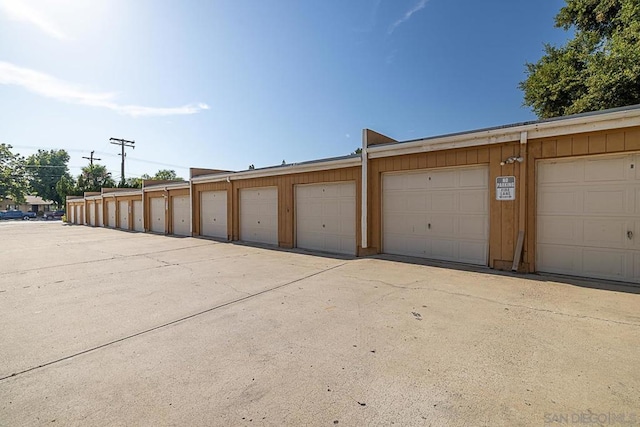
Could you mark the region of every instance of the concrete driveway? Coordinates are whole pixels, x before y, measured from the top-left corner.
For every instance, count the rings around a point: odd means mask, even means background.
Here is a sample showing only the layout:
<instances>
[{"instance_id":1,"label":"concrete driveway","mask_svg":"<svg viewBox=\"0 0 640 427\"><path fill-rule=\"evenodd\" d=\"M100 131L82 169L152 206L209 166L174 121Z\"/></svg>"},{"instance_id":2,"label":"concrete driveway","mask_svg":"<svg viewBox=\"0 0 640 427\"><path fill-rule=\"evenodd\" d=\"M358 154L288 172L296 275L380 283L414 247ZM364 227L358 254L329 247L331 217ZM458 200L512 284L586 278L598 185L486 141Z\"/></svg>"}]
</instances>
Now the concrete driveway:
<instances>
[{"instance_id":1,"label":"concrete driveway","mask_svg":"<svg viewBox=\"0 0 640 427\"><path fill-rule=\"evenodd\" d=\"M640 425L640 298L637 288L586 282L567 283L539 276L500 275L488 270L463 270L382 258L344 259L188 238L177 238L43 222L0 223L0 425L178 425L201 426L236 425L430 425L491 426L504 425Z\"/></svg>"}]
</instances>

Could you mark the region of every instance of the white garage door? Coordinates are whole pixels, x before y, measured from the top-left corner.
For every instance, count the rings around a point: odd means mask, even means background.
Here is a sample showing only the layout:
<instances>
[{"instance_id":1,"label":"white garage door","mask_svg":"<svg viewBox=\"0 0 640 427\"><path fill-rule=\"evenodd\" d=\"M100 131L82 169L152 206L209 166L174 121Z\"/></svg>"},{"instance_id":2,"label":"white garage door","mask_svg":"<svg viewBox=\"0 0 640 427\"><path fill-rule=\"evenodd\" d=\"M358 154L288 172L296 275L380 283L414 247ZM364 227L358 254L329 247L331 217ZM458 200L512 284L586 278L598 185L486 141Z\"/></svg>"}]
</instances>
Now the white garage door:
<instances>
[{"instance_id":1,"label":"white garage door","mask_svg":"<svg viewBox=\"0 0 640 427\"><path fill-rule=\"evenodd\" d=\"M143 219L142 206L142 201L136 199L133 203L133 226L135 231L144 231Z\"/></svg>"},{"instance_id":2,"label":"white garage door","mask_svg":"<svg viewBox=\"0 0 640 427\"><path fill-rule=\"evenodd\" d=\"M110 227L115 228L116 226L116 206L115 201L108 201L106 202L107 214L107 226Z\"/></svg>"},{"instance_id":3,"label":"white garage door","mask_svg":"<svg viewBox=\"0 0 640 427\"><path fill-rule=\"evenodd\" d=\"M214 237L224 239L228 239L227 220L227 192L224 190L220 191L208 191L202 192L200 202L201 212L200 216L201 220L201 233L203 236Z\"/></svg>"},{"instance_id":4,"label":"white garage door","mask_svg":"<svg viewBox=\"0 0 640 427\"><path fill-rule=\"evenodd\" d=\"M103 214L102 207L102 203L97 203L97 218L98 216L97 222L97 226L101 227L104 225L103 220Z\"/></svg>"},{"instance_id":5,"label":"white garage door","mask_svg":"<svg viewBox=\"0 0 640 427\"><path fill-rule=\"evenodd\" d=\"M175 197L172 197L172 215L173 235L190 236L190 203L189 205L190 197L188 196L179 196Z\"/></svg>"},{"instance_id":6,"label":"white garage door","mask_svg":"<svg viewBox=\"0 0 640 427\"><path fill-rule=\"evenodd\" d=\"M278 245L278 212L277 187L262 187L264 188L241 189L239 202L240 208L240 240L274 245Z\"/></svg>"},{"instance_id":7,"label":"white garage door","mask_svg":"<svg viewBox=\"0 0 640 427\"><path fill-rule=\"evenodd\" d=\"M488 257L489 211L488 166L439 169L383 175L383 252L391 254L396 254L482 265L487 265Z\"/></svg>"},{"instance_id":8,"label":"white garage door","mask_svg":"<svg viewBox=\"0 0 640 427\"><path fill-rule=\"evenodd\" d=\"M73 224L75 224L75 206L70 206L69 209L69 222Z\"/></svg>"},{"instance_id":9,"label":"white garage door","mask_svg":"<svg viewBox=\"0 0 640 427\"><path fill-rule=\"evenodd\" d=\"M356 251L356 187L354 182L305 185L297 185L295 189L296 229L296 245L300 248L329 252L355 255Z\"/></svg>"},{"instance_id":10,"label":"white garage door","mask_svg":"<svg viewBox=\"0 0 640 427\"><path fill-rule=\"evenodd\" d=\"M119 201L119 228L124 230L128 230L129 228L129 202L127 201Z\"/></svg>"},{"instance_id":11,"label":"white garage door","mask_svg":"<svg viewBox=\"0 0 640 427\"><path fill-rule=\"evenodd\" d=\"M165 199L161 197L150 198L150 217L151 223L150 227L152 232L161 233L165 234Z\"/></svg>"},{"instance_id":12,"label":"white garage door","mask_svg":"<svg viewBox=\"0 0 640 427\"><path fill-rule=\"evenodd\" d=\"M94 226L95 226L95 204L93 203L87 205L88 207L88 213L89 225Z\"/></svg>"},{"instance_id":13,"label":"white garage door","mask_svg":"<svg viewBox=\"0 0 640 427\"><path fill-rule=\"evenodd\" d=\"M640 283L640 174L638 170L640 163L640 154L547 161L540 161L537 166L536 270L540 271Z\"/></svg>"}]
</instances>

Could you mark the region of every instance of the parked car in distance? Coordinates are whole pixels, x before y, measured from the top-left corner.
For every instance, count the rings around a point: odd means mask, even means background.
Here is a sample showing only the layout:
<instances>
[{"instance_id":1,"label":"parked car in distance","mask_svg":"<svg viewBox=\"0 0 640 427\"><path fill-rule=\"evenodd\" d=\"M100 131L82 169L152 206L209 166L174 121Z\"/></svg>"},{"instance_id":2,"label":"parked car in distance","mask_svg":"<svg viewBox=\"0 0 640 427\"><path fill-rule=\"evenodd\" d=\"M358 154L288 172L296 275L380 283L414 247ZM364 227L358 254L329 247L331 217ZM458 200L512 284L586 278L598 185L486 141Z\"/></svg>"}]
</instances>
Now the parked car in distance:
<instances>
[{"instance_id":1,"label":"parked car in distance","mask_svg":"<svg viewBox=\"0 0 640 427\"><path fill-rule=\"evenodd\" d=\"M65 215L65 211L63 210L58 210L54 211L50 211L44 212L43 217L45 220L49 220L60 219Z\"/></svg>"},{"instance_id":2,"label":"parked car in distance","mask_svg":"<svg viewBox=\"0 0 640 427\"><path fill-rule=\"evenodd\" d=\"M15 210L13 211L4 211L0 212L0 219L17 219L28 220L36 218L36 213L34 212L24 212L19 210Z\"/></svg>"}]
</instances>

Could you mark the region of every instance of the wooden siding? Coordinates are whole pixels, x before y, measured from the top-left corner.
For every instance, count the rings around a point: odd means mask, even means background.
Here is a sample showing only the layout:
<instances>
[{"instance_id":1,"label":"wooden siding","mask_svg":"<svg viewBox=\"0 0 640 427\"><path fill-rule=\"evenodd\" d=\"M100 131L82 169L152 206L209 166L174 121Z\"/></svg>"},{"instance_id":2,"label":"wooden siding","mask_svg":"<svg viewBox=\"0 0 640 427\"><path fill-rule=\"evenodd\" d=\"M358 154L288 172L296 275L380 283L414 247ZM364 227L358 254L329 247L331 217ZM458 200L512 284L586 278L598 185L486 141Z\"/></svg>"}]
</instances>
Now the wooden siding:
<instances>
[{"instance_id":1,"label":"wooden siding","mask_svg":"<svg viewBox=\"0 0 640 427\"><path fill-rule=\"evenodd\" d=\"M536 215L537 211L536 200L536 169L538 160L555 158L584 156L630 152L640 152L640 127L632 127L632 128L604 131L541 139L533 139L528 142L527 177L527 231L525 239L523 260L528 263L528 271L532 272L536 271L535 261L536 245Z\"/></svg>"},{"instance_id":2,"label":"wooden siding","mask_svg":"<svg viewBox=\"0 0 640 427\"><path fill-rule=\"evenodd\" d=\"M257 178L210 183L194 184L193 197L193 225L194 235L201 235L200 206L200 193L204 191L227 190L227 223L229 240L239 240L239 195L240 189L266 187L278 187L278 242L280 247L291 248L295 247L295 207L294 198L295 190L294 185L305 184L353 181L356 185L356 238L358 253L360 253L361 233L361 197L360 193L361 185L361 168L358 166L346 168Z\"/></svg>"}]
</instances>

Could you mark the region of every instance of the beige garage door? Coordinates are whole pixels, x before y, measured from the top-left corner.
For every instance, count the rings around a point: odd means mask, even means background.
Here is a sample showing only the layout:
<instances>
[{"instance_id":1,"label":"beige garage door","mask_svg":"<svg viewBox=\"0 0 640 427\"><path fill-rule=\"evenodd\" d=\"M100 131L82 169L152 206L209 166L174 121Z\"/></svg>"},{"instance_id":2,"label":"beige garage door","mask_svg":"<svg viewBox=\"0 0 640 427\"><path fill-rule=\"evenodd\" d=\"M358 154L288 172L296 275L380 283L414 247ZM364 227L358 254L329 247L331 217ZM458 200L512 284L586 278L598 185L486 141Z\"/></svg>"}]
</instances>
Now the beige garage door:
<instances>
[{"instance_id":1,"label":"beige garage door","mask_svg":"<svg viewBox=\"0 0 640 427\"><path fill-rule=\"evenodd\" d=\"M165 201L164 197L155 197L150 199L150 218L151 222L150 226L152 232L161 233L165 234Z\"/></svg>"},{"instance_id":2,"label":"beige garage door","mask_svg":"<svg viewBox=\"0 0 640 427\"><path fill-rule=\"evenodd\" d=\"M296 185L295 190L296 236L296 245L300 248L329 252L355 255L356 251L356 187L354 181L345 183L335 183L304 185Z\"/></svg>"},{"instance_id":3,"label":"beige garage door","mask_svg":"<svg viewBox=\"0 0 640 427\"><path fill-rule=\"evenodd\" d=\"M133 213L132 211L133 218L133 222L134 230L140 232L144 231L143 218L142 205L142 201L136 199L133 203Z\"/></svg>"},{"instance_id":4,"label":"beige garage door","mask_svg":"<svg viewBox=\"0 0 640 427\"><path fill-rule=\"evenodd\" d=\"M240 240L274 245L278 245L278 218L277 187L264 187L262 188L240 189Z\"/></svg>"},{"instance_id":5,"label":"beige garage door","mask_svg":"<svg viewBox=\"0 0 640 427\"><path fill-rule=\"evenodd\" d=\"M69 222L73 224L75 224L75 206L71 205L73 206L69 206Z\"/></svg>"},{"instance_id":6,"label":"beige garage door","mask_svg":"<svg viewBox=\"0 0 640 427\"><path fill-rule=\"evenodd\" d=\"M386 174L383 177L383 252L388 253L482 265L488 265L489 211L488 166L436 169L414 172Z\"/></svg>"},{"instance_id":7,"label":"beige garage door","mask_svg":"<svg viewBox=\"0 0 640 427\"><path fill-rule=\"evenodd\" d=\"M110 227L115 228L116 226L116 205L115 201L108 201L106 202L107 214L107 226Z\"/></svg>"},{"instance_id":8,"label":"beige garage door","mask_svg":"<svg viewBox=\"0 0 640 427\"><path fill-rule=\"evenodd\" d=\"M228 238L227 221L227 192L223 190L221 191L205 191L201 193L200 203L201 211L200 217L201 221L201 234L204 236L226 239Z\"/></svg>"},{"instance_id":9,"label":"beige garage door","mask_svg":"<svg viewBox=\"0 0 640 427\"><path fill-rule=\"evenodd\" d=\"M88 219L89 225L94 226L95 226L95 203L90 203L87 205L88 211Z\"/></svg>"},{"instance_id":10,"label":"beige garage door","mask_svg":"<svg viewBox=\"0 0 640 427\"><path fill-rule=\"evenodd\" d=\"M640 154L628 155L605 156L537 162L536 269L539 271L640 283L640 175L638 171Z\"/></svg>"},{"instance_id":11,"label":"beige garage door","mask_svg":"<svg viewBox=\"0 0 640 427\"><path fill-rule=\"evenodd\" d=\"M101 227L104 226L103 218L102 203L97 203L97 226Z\"/></svg>"},{"instance_id":12,"label":"beige garage door","mask_svg":"<svg viewBox=\"0 0 640 427\"><path fill-rule=\"evenodd\" d=\"M172 198L172 229L174 235L187 236L191 236L190 227L190 196L176 196Z\"/></svg>"},{"instance_id":13,"label":"beige garage door","mask_svg":"<svg viewBox=\"0 0 640 427\"><path fill-rule=\"evenodd\" d=\"M129 202L127 201L119 201L119 228L124 230L128 230L129 228Z\"/></svg>"}]
</instances>

